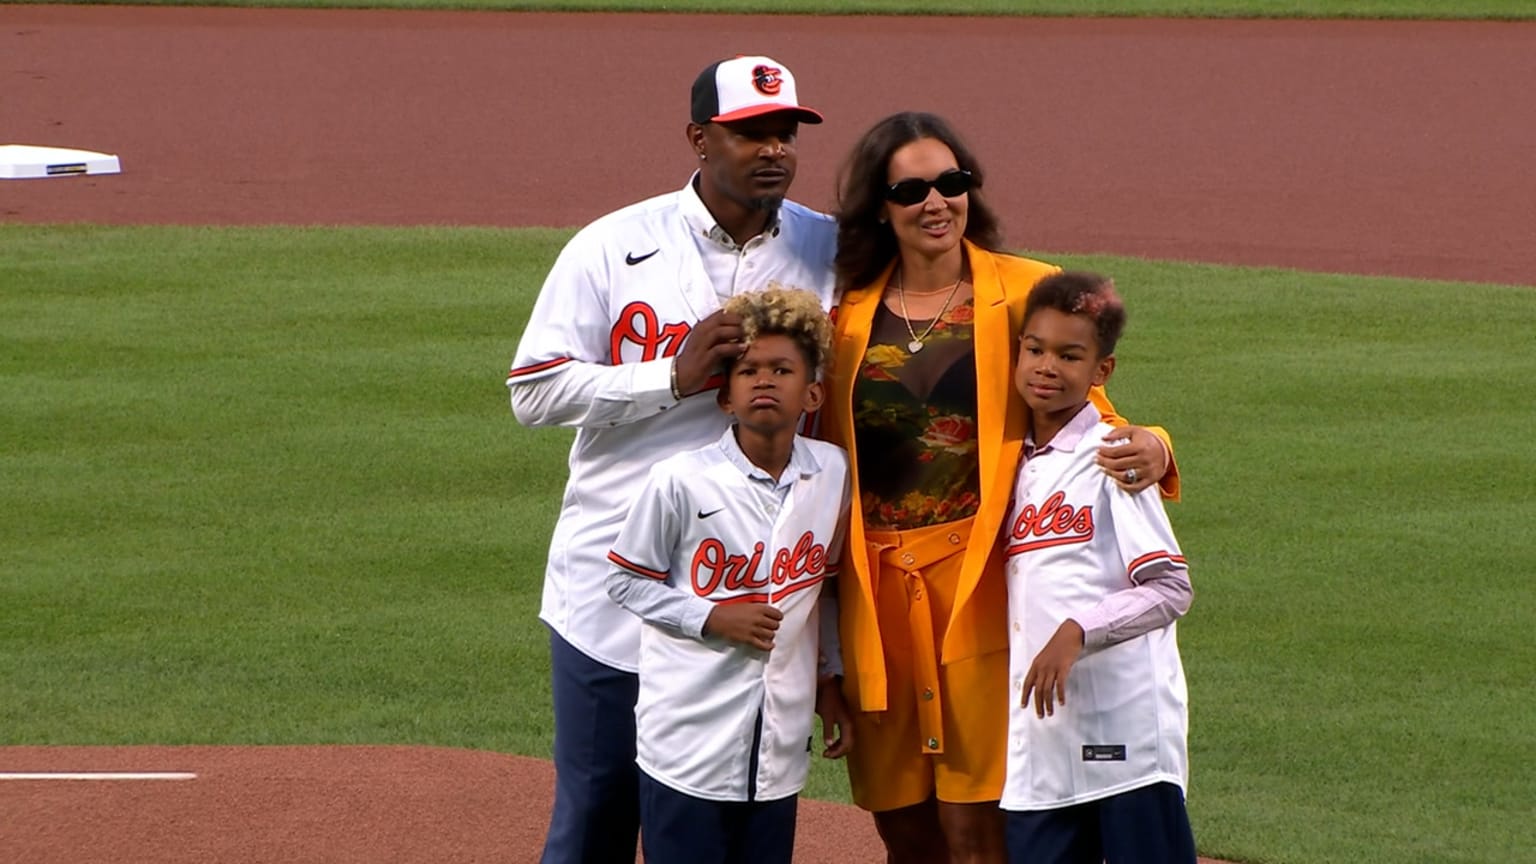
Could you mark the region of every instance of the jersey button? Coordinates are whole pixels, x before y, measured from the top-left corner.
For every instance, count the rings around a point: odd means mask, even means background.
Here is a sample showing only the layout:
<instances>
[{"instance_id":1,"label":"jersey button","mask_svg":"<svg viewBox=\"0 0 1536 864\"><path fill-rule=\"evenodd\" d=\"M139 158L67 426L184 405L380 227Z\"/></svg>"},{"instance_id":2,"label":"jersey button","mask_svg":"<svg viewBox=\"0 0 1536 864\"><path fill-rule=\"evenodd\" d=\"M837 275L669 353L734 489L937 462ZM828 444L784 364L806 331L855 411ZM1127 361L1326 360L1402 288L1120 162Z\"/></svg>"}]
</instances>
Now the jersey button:
<instances>
[{"instance_id":1,"label":"jersey button","mask_svg":"<svg viewBox=\"0 0 1536 864\"><path fill-rule=\"evenodd\" d=\"M910 553L904 553L901 558L903 564L910 566L915 563L915 557Z\"/></svg>"},{"instance_id":2,"label":"jersey button","mask_svg":"<svg viewBox=\"0 0 1536 864\"><path fill-rule=\"evenodd\" d=\"M961 538L957 532L951 532L948 536L948 541L953 545L959 545Z\"/></svg>"},{"instance_id":3,"label":"jersey button","mask_svg":"<svg viewBox=\"0 0 1536 864\"><path fill-rule=\"evenodd\" d=\"M922 699L925 701L931 701L935 697L931 688L925 688L922 694Z\"/></svg>"},{"instance_id":4,"label":"jersey button","mask_svg":"<svg viewBox=\"0 0 1536 864\"><path fill-rule=\"evenodd\" d=\"M931 737L927 739L927 747L930 749L937 749L939 746L939 740L935 737Z\"/></svg>"}]
</instances>

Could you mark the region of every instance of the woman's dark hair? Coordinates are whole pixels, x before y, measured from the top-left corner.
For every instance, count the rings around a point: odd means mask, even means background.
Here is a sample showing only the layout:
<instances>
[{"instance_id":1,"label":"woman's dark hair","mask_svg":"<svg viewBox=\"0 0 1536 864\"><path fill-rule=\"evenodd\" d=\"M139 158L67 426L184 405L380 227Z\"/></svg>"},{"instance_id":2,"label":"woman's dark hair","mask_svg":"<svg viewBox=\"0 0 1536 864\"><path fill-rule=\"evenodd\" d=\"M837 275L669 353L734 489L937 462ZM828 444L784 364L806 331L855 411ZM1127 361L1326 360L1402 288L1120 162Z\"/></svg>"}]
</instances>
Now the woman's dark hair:
<instances>
[{"instance_id":1,"label":"woman's dark hair","mask_svg":"<svg viewBox=\"0 0 1536 864\"><path fill-rule=\"evenodd\" d=\"M965 238L988 250L1001 251L1002 241L998 220L982 196L984 173L971 151L941 117L925 112L902 112L882 119L862 136L838 173L838 235L835 269L839 289L846 290L870 283L897 254L898 244L891 226L880 221L891 158L903 146L922 139L934 139L946 145L954 154L958 167L972 173L974 187L970 190Z\"/></svg>"}]
</instances>

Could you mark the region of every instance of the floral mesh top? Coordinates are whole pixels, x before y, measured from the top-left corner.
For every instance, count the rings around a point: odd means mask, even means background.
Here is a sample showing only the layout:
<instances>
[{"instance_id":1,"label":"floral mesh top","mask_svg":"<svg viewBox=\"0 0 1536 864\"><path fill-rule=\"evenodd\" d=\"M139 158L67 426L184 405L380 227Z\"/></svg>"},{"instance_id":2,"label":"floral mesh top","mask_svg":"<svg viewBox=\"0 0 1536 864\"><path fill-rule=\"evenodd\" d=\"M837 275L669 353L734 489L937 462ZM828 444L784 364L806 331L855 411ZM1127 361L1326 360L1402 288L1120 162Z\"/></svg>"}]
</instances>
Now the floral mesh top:
<instances>
[{"instance_id":1,"label":"floral mesh top","mask_svg":"<svg viewBox=\"0 0 1536 864\"><path fill-rule=\"evenodd\" d=\"M976 436L976 375L973 339L974 306L970 298L944 313L915 355L906 349L911 337L901 317L881 304L874 317L868 347L853 388L853 414L862 510L868 527L879 530L905 530L957 520L976 514L979 504L979 459ZM912 325L920 334L928 321L914 319Z\"/></svg>"}]
</instances>

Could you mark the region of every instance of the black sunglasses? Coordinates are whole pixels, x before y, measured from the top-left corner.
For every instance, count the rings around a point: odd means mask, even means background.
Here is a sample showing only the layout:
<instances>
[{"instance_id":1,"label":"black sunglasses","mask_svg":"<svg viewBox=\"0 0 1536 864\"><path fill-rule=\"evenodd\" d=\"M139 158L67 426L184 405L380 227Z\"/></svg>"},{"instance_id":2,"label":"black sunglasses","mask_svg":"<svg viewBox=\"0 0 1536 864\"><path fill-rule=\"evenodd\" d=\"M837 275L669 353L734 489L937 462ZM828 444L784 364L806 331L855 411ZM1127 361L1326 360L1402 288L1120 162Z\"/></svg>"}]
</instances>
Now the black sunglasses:
<instances>
[{"instance_id":1,"label":"black sunglasses","mask_svg":"<svg viewBox=\"0 0 1536 864\"><path fill-rule=\"evenodd\" d=\"M937 189L941 196L948 198L957 197L971 191L975 182L970 171L956 168L944 172L932 180L910 178L888 185L885 190L885 199L900 206L910 206L920 203L928 198L930 189Z\"/></svg>"}]
</instances>

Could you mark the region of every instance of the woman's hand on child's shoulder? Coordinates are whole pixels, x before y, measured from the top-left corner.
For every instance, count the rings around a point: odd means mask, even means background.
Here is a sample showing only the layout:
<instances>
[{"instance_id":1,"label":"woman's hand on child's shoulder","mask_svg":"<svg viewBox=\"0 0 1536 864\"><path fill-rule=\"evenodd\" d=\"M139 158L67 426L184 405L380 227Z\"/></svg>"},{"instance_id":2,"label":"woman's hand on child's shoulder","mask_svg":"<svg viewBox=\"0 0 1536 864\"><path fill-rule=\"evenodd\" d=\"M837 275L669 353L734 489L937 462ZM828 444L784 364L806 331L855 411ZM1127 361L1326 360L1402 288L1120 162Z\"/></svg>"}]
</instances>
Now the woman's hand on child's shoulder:
<instances>
[{"instance_id":1,"label":"woman's hand on child's shoulder","mask_svg":"<svg viewBox=\"0 0 1536 864\"><path fill-rule=\"evenodd\" d=\"M1166 444L1156 435L1142 426L1125 426L1112 431L1099 449L1096 460L1101 469L1121 488L1133 494L1160 481L1169 469L1170 455Z\"/></svg>"}]
</instances>

